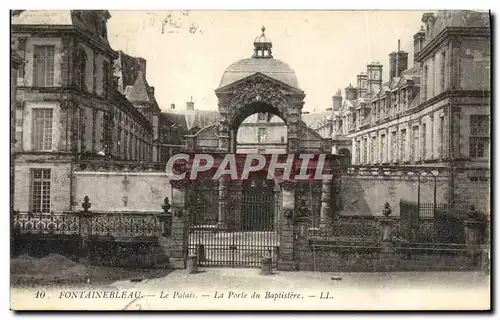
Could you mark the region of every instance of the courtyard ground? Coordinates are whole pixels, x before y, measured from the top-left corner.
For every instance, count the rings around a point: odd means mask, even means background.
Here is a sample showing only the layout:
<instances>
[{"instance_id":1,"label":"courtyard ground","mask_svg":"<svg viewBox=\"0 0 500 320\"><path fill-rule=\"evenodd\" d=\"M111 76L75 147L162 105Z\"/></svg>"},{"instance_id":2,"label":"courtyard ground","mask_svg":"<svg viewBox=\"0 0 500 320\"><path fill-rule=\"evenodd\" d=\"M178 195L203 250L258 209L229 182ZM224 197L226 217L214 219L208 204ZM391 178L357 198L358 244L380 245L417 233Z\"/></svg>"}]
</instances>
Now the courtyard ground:
<instances>
[{"instance_id":1,"label":"courtyard ground","mask_svg":"<svg viewBox=\"0 0 500 320\"><path fill-rule=\"evenodd\" d=\"M465 310L486 310L490 308L490 276L482 272L396 272L378 273L292 272L276 271L271 275L261 275L259 269L201 268L198 273L188 274L186 270L168 270L164 269L136 270L81 265L61 256L49 255L44 260L25 257L11 262L12 275L11 304L12 309L105 310L129 309L166 310L362 310ZM134 292L140 294L140 298L122 299L99 298L85 299L72 297L71 294L86 294L91 292ZM34 293L42 289L46 294L45 299L34 299ZM91 279L90 284L85 281L86 277Z\"/></svg>"},{"instance_id":2,"label":"courtyard ground","mask_svg":"<svg viewBox=\"0 0 500 320\"><path fill-rule=\"evenodd\" d=\"M23 255L11 259L10 264L10 272L11 286L26 287L63 285L76 286L84 285L88 284L93 285L107 285L119 280L131 280L133 281L165 276L173 270L165 268L151 269L136 269L89 265L78 263L63 256L58 254L50 254L41 258L37 258L27 255Z\"/></svg>"}]
</instances>

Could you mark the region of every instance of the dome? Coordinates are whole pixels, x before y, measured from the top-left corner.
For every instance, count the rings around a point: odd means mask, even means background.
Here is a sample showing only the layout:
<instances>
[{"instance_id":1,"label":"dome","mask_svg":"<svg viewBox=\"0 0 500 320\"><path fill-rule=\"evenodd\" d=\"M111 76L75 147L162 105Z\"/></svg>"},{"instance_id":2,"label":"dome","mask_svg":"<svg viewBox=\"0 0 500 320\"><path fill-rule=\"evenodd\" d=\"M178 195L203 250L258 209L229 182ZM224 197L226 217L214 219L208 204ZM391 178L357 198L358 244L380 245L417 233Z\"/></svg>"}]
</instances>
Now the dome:
<instances>
[{"instance_id":1,"label":"dome","mask_svg":"<svg viewBox=\"0 0 500 320\"><path fill-rule=\"evenodd\" d=\"M298 89L298 81L294 70L286 63L274 58L268 59L263 59L249 58L247 59L243 59L236 62L227 68L223 75L220 84L220 88L259 72Z\"/></svg>"},{"instance_id":2,"label":"dome","mask_svg":"<svg viewBox=\"0 0 500 320\"><path fill-rule=\"evenodd\" d=\"M270 39L265 34L265 28L263 25L262 30L262 34L255 39L254 44L254 53L252 58L243 59L236 62L227 68L222 77L219 87L223 87L245 78L256 73L261 73L291 86L295 88L299 88L298 85L297 77L294 70L289 65L282 61L273 58L272 51L272 44Z\"/></svg>"}]
</instances>

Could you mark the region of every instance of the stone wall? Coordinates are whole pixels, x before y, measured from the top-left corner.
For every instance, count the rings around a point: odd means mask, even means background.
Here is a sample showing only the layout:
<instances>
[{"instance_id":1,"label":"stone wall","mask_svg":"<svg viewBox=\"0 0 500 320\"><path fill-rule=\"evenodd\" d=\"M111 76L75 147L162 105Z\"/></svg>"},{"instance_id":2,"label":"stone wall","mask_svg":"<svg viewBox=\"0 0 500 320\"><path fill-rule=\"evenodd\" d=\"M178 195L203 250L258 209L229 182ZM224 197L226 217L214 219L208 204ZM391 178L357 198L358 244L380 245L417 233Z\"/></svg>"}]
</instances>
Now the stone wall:
<instances>
[{"instance_id":1,"label":"stone wall","mask_svg":"<svg viewBox=\"0 0 500 320\"><path fill-rule=\"evenodd\" d=\"M345 215L372 215L381 216L381 211L385 203L388 202L392 208L394 216L400 216L399 204L401 199L417 203L417 192L418 184L415 180L410 182L399 178L359 177L352 178L344 177L340 180L340 207L336 214ZM420 186L420 198L421 203L427 202L433 204L434 190L434 183L433 179L428 179L426 183L422 182ZM448 182L446 178L441 178L437 180L437 188L436 199L437 203L442 203L447 202L447 198Z\"/></svg>"},{"instance_id":2,"label":"stone wall","mask_svg":"<svg viewBox=\"0 0 500 320\"><path fill-rule=\"evenodd\" d=\"M307 245L296 249L296 266L298 270L326 272L352 272L419 271L472 270L477 269L471 262L464 251L458 251L451 254L438 250L430 252L425 252L411 253L407 250L405 251L401 250L394 253L382 253L380 249L370 248L364 248L358 249L351 247L335 248L331 248L319 251L315 251Z\"/></svg>"},{"instance_id":3,"label":"stone wall","mask_svg":"<svg viewBox=\"0 0 500 320\"><path fill-rule=\"evenodd\" d=\"M36 162L32 156L17 156L15 162L14 204L13 208L22 212L26 212L31 210L31 193L32 169L51 169L51 194L50 198L51 206L51 211L58 212L66 211L70 210L71 198L71 167L70 160L65 160L55 156L37 157L39 158Z\"/></svg>"},{"instance_id":4,"label":"stone wall","mask_svg":"<svg viewBox=\"0 0 500 320\"><path fill-rule=\"evenodd\" d=\"M73 210L80 210L82 201L85 196L89 197L92 204L91 210L98 211L126 211L149 212L157 212L162 211L162 205L165 197L172 198L171 186L165 173L127 172L90 172L78 171L73 173L74 181L73 195L74 201L72 206Z\"/></svg>"}]
</instances>

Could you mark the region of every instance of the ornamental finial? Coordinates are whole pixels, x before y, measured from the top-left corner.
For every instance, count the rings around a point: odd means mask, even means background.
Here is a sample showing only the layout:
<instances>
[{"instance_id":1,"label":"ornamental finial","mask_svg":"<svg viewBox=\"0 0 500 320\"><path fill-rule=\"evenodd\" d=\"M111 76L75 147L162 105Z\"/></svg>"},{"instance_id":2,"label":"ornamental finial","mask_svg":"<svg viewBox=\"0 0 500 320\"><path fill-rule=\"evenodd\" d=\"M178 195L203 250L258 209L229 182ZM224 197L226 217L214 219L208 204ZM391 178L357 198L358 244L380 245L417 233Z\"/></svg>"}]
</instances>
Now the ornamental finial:
<instances>
[{"instance_id":1,"label":"ornamental finial","mask_svg":"<svg viewBox=\"0 0 500 320\"><path fill-rule=\"evenodd\" d=\"M266 29L264 25L263 25L261 29L262 33L264 34L264 33Z\"/></svg>"}]
</instances>

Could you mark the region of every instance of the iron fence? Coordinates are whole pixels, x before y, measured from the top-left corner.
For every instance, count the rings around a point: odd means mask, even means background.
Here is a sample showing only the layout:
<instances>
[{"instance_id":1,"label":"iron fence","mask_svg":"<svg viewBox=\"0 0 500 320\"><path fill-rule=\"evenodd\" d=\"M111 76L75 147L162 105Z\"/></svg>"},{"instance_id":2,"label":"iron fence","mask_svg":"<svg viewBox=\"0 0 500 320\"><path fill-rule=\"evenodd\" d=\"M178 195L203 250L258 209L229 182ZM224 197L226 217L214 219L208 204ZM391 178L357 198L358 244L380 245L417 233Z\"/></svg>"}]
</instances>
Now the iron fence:
<instances>
[{"instance_id":1,"label":"iron fence","mask_svg":"<svg viewBox=\"0 0 500 320\"><path fill-rule=\"evenodd\" d=\"M160 215L156 213L142 213L120 212L114 213L94 212L85 218L80 212L54 213L41 213L23 212L15 211L13 215L13 234L24 235L65 236L80 236L85 233L87 236L96 237L129 238L152 237L158 237L164 232L165 226L162 224L167 224L167 230L169 221L165 219L160 219Z\"/></svg>"}]
</instances>

